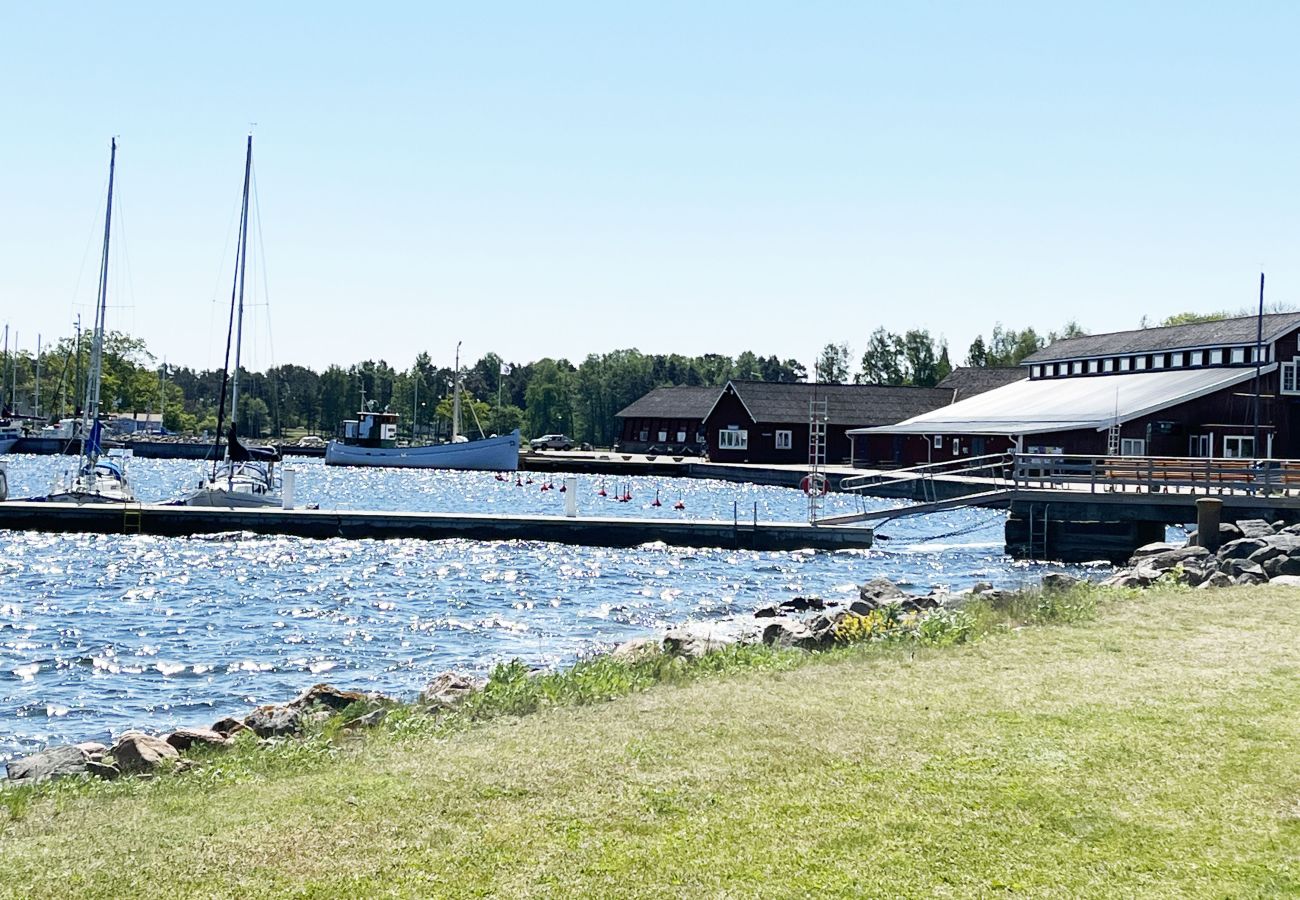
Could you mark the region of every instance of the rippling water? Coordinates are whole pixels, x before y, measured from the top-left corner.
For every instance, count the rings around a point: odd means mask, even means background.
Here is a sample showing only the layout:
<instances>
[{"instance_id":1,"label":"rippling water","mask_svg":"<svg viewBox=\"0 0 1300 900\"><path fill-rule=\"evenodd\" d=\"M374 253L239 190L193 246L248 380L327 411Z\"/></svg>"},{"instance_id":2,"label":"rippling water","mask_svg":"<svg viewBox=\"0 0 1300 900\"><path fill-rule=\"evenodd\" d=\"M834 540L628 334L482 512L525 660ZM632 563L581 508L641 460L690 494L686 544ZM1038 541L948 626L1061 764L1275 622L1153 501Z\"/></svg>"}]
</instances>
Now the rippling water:
<instances>
[{"instance_id":1,"label":"rippling water","mask_svg":"<svg viewBox=\"0 0 1300 900\"><path fill-rule=\"evenodd\" d=\"M1003 554L1001 513L964 510L882 524L872 551L770 552L683 549L651 544L627 551L530 542L324 540L225 534L193 539L0 532L0 761L52 742L106 738L129 727L162 730L180 724L204 724L263 702L283 701L316 681L410 696L443 668L482 671L513 656L541 665L563 664L585 653L686 620L714 620L799 594L851 599L858 584L879 574L920 589L968 586L979 579L1010 587L1037 580L1048 568L1009 561ZM326 508L467 511L563 515L564 494L541 489L548 475L519 486L489 474L337 468L297 461L297 500ZM806 517L806 497L796 490L687 479L578 477L579 514L796 520ZM199 477L196 463L134 459L130 468L137 492L146 502L174 497ZM11 497L43 493L68 461L52 457L8 456ZM831 494L826 512L851 512L861 501ZM627 491L634 497L625 504L612 498ZM868 500L874 509L898 504ZM685 512L670 509L680 498Z\"/></svg>"}]
</instances>

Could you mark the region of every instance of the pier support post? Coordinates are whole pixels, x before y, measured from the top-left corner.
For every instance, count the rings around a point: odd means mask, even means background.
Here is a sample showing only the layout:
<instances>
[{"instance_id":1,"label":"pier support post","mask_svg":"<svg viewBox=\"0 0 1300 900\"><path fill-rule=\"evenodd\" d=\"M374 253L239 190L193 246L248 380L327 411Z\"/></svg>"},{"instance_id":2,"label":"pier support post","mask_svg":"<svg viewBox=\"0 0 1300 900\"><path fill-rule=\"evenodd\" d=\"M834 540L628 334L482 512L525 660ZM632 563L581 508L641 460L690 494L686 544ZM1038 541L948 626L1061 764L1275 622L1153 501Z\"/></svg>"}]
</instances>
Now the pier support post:
<instances>
[{"instance_id":1,"label":"pier support post","mask_svg":"<svg viewBox=\"0 0 1300 900\"><path fill-rule=\"evenodd\" d=\"M1213 553L1218 550L1221 543L1221 537L1220 526L1223 501L1215 498L1204 497L1196 499L1197 515L1197 544Z\"/></svg>"},{"instance_id":2,"label":"pier support post","mask_svg":"<svg viewBox=\"0 0 1300 900\"><path fill-rule=\"evenodd\" d=\"M576 498L577 477L568 475L565 479L566 496L565 501L565 513L567 517L577 517Z\"/></svg>"}]
</instances>

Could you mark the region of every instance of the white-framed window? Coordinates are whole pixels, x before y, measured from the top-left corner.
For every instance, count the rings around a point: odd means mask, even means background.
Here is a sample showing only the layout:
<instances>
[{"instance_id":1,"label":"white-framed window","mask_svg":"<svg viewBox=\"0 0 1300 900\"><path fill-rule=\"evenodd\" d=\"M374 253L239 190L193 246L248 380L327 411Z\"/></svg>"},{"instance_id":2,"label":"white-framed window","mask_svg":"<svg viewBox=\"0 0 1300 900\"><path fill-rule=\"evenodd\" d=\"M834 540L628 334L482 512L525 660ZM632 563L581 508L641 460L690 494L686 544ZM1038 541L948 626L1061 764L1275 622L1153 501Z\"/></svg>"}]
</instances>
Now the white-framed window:
<instances>
[{"instance_id":1,"label":"white-framed window","mask_svg":"<svg viewBox=\"0 0 1300 900\"><path fill-rule=\"evenodd\" d=\"M1300 357L1288 362L1283 362L1280 366L1280 393L1295 395L1300 394L1300 383L1298 383L1297 373L1300 368Z\"/></svg>"},{"instance_id":2,"label":"white-framed window","mask_svg":"<svg viewBox=\"0 0 1300 900\"><path fill-rule=\"evenodd\" d=\"M775 449L782 450L787 450L792 449L792 432L789 430L777 430L775 433Z\"/></svg>"},{"instance_id":3,"label":"white-framed window","mask_svg":"<svg viewBox=\"0 0 1300 900\"><path fill-rule=\"evenodd\" d=\"M1114 359L1109 358L1104 360L1103 367L1103 372L1109 373L1114 371L1115 363Z\"/></svg>"},{"instance_id":4,"label":"white-framed window","mask_svg":"<svg viewBox=\"0 0 1300 900\"><path fill-rule=\"evenodd\" d=\"M1179 368L1185 366L1185 354L1181 352L1171 354L1171 358L1170 367Z\"/></svg>"},{"instance_id":5,"label":"white-framed window","mask_svg":"<svg viewBox=\"0 0 1300 900\"><path fill-rule=\"evenodd\" d=\"M960 447L961 443L960 438L954 437L951 442L952 450L953 455L956 456L960 454Z\"/></svg>"},{"instance_id":6,"label":"white-framed window","mask_svg":"<svg viewBox=\"0 0 1300 900\"><path fill-rule=\"evenodd\" d=\"M1165 358L1164 354L1155 354L1152 358L1152 368L1157 369L1164 368L1165 362Z\"/></svg>"},{"instance_id":7,"label":"white-framed window","mask_svg":"<svg viewBox=\"0 0 1300 900\"><path fill-rule=\"evenodd\" d=\"M1034 378L1038 378L1042 377L1042 373L1043 367L1040 365L1036 365L1032 367L1032 375Z\"/></svg>"},{"instance_id":8,"label":"white-framed window","mask_svg":"<svg viewBox=\"0 0 1300 900\"><path fill-rule=\"evenodd\" d=\"M1245 348L1231 348L1231 362L1235 364L1246 363L1246 352Z\"/></svg>"},{"instance_id":9,"label":"white-framed window","mask_svg":"<svg viewBox=\"0 0 1300 900\"><path fill-rule=\"evenodd\" d=\"M641 442L648 442L649 438L649 433L648 429L644 428L639 431L638 440Z\"/></svg>"},{"instance_id":10,"label":"white-framed window","mask_svg":"<svg viewBox=\"0 0 1300 900\"><path fill-rule=\"evenodd\" d=\"M1206 458L1212 455L1212 434L1194 434L1189 436L1189 456L1196 458Z\"/></svg>"},{"instance_id":11,"label":"white-framed window","mask_svg":"<svg viewBox=\"0 0 1300 900\"><path fill-rule=\"evenodd\" d=\"M1209 352L1209 365L1221 365L1223 362L1223 351L1220 349L1216 349Z\"/></svg>"},{"instance_id":12,"label":"white-framed window","mask_svg":"<svg viewBox=\"0 0 1300 900\"><path fill-rule=\"evenodd\" d=\"M686 442L687 438L687 432L684 430L678 430L676 433L676 440L678 443L682 443Z\"/></svg>"},{"instance_id":13,"label":"white-framed window","mask_svg":"<svg viewBox=\"0 0 1300 900\"><path fill-rule=\"evenodd\" d=\"M1200 366L1204 364L1204 352L1200 350L1196 350L1191 352L1189 356L1189 365L1194 366Z\"/></svg>"},{"instance_id":14,"label":"white-framed window","mask_svg":"<svg viewBox=\"0 0 1300 900\"><path fill-rule=\"evenodd\" d=\"M1100 360L1089 360L1087 364L1087 371L1090 373L1097 373L1099 370Z\"/></svg>"},{"instance_id":15,"label":"white-framed window","mask_svg":"<svg viewBox=\"0 0 1300 900\"><path fill-rule=\"evenodd\" d=\"M935 435L933 438L933 449L941 449L943 445L943 435Z\"/></svg>"},{"instance_id":16,"label":"white-framed window","mask_svg":"<svg viewBox=\"0 0 1300 900\"><path fill-rule=\"evenodd\" d=\"M1083 371L1083 361L1076 361L1072 363L1071 370L1071 374L1081 374Z\"/></svg>"},{"instance_id":17,"label":"white-framed window","mask_svg":"<svg viewBox=\"0 0 1300 900\"><path fill-rule=\"evenodd\" d=\"M1138 371L1147 369L1147 357L1143 356L1134 357L1134 369Z\"/></svg>"},{"instance_id":18,"label":"white-framed window","mask_svg":"<svg viewBox=\"0 0 1300 900\"><path fill-rule=\"evenodd\" d=\"M748 433L747 430L732 428L718 431L718 448L724 450L747 450Z\"/></svg>"},{"instance_id":19,"label":"white-framed window","mask_svg":"<svg viewBox=\"0 0 1300 900\"><path fill-rule=\"evenodd\" d=\"M1122 357L1119 361L1119 367L1121 372L1129 371L1131 367L1131 358L1127 357Z\"/></svg>"},{"instance_id":20,"label":"white-framed window","mask_svg":"<svg viewBox=\"0 0 1300 900\"><path fill-rule=\"evenodd\" d=\"M1126 456L1141 456L1145 455L1146 443L1144 439L1134 438L1121 438L1121 455Z\"/></svg>"},{"instance_id":21,"label":"white-framed window","mask_svg":"<svg viewBox=\"0 0 1300 900\"><path fill-rule=\"evenodd\" d=\"M658 433L658 441L662 443L667 441L667 437L668 433L666 430L660 430Z\"/></svg>"},{"instance_id":22,"label":"white-framed window","mask_svg":"<svg viewBox=\"0 0 1300 900\"><path fill-rule=\"evenodd\" d=\"M1229 435L1223 437L1224 454L1225 458L1254 458L1254 439L1250 436L1237 436Z\"/></svg>"}]
</instances>

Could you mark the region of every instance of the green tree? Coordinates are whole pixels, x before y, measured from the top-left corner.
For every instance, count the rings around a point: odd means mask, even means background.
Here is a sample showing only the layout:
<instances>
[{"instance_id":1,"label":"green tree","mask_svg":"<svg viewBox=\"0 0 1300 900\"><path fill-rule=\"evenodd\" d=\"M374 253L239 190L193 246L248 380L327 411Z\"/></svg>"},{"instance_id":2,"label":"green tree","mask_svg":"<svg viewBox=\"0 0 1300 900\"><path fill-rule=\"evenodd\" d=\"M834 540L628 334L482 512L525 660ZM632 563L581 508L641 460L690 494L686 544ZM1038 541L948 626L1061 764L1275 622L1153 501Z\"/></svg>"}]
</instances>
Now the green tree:
<instances>
[{"instance_id":1,"label":"green tree","mask_svg":"<svg viewBox=\"0 0 1300 900\"><path fill-rule=\"evenodd\" d=\"M870 336L861 361L861 368L855 379L856 383L894 385L899 385L905 383L905 372L903 366L904 343L902 338L888 331L882 327L878 327Z\"/></svg>"},{"instance_id":2,"label":"green tree","mask_svg":"<svg viewBox=\"0 0 1300 900\"><path fill-rule=\"evenodd\" d=\"M982 336L977 335L968 350L966 361L966 365L972 367L984 367L989 365L988 360L988 352Z\"/></svg>"},{"instance_id":3,"label":"green tree","mask_svg":"<svg viewBox=\"0 0 1300 900\"><path fill-rule=\"evenodd\" d=\"M849 382L851 351L847 343L828 343L823 348L816 363L815 370L816 380L823 383L841 384Z\"/></svg>"},{"instance_id":4,"label":"green tree","mask_svg":"<svg viewBox=\"0 0 1300 900\"><path fill-rule=\"evenodd\" d=\"M901 341L901 348L906 374L906 384L924 387L933 387L941 378L935 344L928 330L913 329L906 332Z\"/></svg>"},{"instance_id":5,"label":"green tree","mask_svg":"<svg viewBox=\"0 0 1300 900\"><path fill-rule=\"evenodd\" d=\"M572 405L570 392L572 379L567 361L545 358L533 364L531 376L527 387L525 411L529 437L552 432L562 432L573 427Z\"/></svg>"}]
</instances>

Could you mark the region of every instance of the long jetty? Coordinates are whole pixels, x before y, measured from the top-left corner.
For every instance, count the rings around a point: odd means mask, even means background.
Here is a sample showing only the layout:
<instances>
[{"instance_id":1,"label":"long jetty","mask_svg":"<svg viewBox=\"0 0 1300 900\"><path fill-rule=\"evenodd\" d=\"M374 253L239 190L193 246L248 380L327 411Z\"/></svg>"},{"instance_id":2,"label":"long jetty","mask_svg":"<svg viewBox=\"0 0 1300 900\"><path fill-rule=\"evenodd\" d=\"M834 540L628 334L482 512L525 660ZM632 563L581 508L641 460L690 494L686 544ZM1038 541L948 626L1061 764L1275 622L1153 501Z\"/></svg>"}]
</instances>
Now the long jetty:
<instances>
[{"instance_id":1,"label":"long jetty","mask_svg":"<svg viewBox=\"0 0 1300 900\"><path fill-rule=\"evenodd\" d=\"M800 522L775 522L739 517L728 520L659 519L297 509L236 509L147 504L65 504L23 501L0 502L0 528L17 530L184 536L236 532L316 538L441 540L448 539L545 541L593 546L630 547L655 542L688 547L769 550L817 549L830 550L871 548L874 533L871 527L822 527Z\"/></svg>"}]
</instances>

